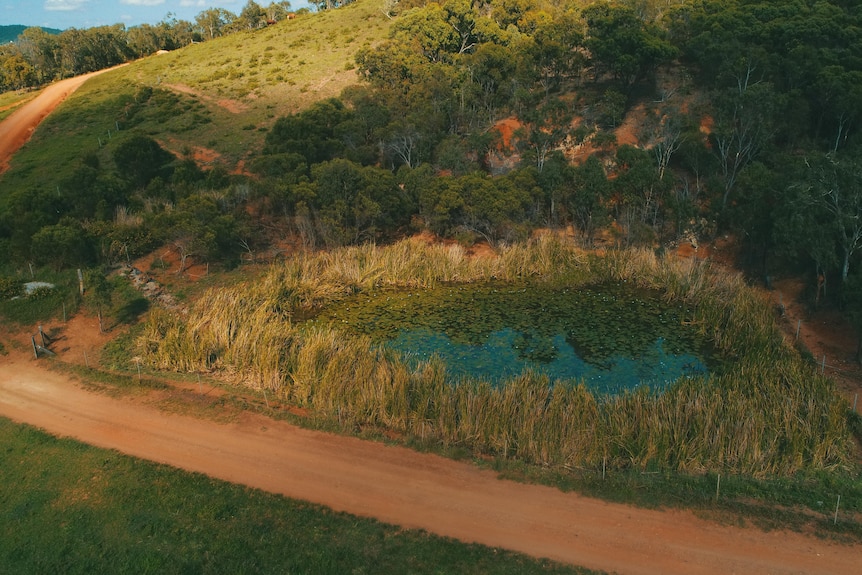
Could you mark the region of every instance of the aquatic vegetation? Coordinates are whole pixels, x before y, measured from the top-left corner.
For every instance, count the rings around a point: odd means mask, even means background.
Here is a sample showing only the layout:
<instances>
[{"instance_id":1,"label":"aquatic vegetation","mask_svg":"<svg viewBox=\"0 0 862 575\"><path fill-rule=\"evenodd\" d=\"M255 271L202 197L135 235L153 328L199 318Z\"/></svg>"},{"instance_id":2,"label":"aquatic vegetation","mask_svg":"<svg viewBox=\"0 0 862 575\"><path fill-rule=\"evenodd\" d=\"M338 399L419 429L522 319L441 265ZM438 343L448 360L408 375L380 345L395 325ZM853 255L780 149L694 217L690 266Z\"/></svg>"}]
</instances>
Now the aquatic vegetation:
<instances>
[{"instance_id":1,"label":"aquatic vegetation","mask_svg":"<svg viewBox=\"0 0 862 575\"><path fill-rule=\"evenodd\" d=\"M318 254L304 254L274 267L257 280L237 287L208 291L185 316L154 310L138 343L140 355L160 369L216 371L235 383L267 390L348 428L377 425L429 442L461 446L482 454L518 458L530 463L562 467L628 467L695 472L714 471L766 475L845 465L849 458L850 440L846 422L847 404L834 393L831 381L818 375L781 337L769 304L736 274L714 272L708 262L661 257L643 249L588 254L551 236L502 249L496 258L467 258L462 248L407 241L387 247L362 246ZM552 385L549 376L529 369L497 385L481 380L453 377L439 358L409 362L399 353L339 324L299 322L346 299L398 288L410 294L443 286L489 285L515 290L584 291L585 286L626 284L637 290L650 290L679 315L657 316L688 325L684 332L706 344L727 361L726 367L709 375L680 379L659 393L644 387L611 396L599 396L577 381ZM600 361L609 343L588 343L585 352ZM525 347L531 354L549 354L546 342ZM493 333L491 326L474 328L474 335ZM647 350L656 339L643 338Z\"/></svg>"},{"instance_id":2,"label":"aquatic vegetation","mask_svg":"<svg viewBox=\"0 0 862 575\"><path fill-rule=\"evenodd\" d=\"M634 289L626 283L571 288L543 285L494 283L490 285L459 285L420 290L375 290L357 295L325 308L315 320L318 324L331 322L355 334L364 334L404 354L407 359L425 359L439 354L452 376L487 379L493 383L518 375L528 368L547 374L552 380L583 378L593 392L612 393L645 384L657 390L685 375L706 373L705 359L710 355L705 337L691 324L693 310L661 300L657 290Z\"/></svg>"}]
</instances>

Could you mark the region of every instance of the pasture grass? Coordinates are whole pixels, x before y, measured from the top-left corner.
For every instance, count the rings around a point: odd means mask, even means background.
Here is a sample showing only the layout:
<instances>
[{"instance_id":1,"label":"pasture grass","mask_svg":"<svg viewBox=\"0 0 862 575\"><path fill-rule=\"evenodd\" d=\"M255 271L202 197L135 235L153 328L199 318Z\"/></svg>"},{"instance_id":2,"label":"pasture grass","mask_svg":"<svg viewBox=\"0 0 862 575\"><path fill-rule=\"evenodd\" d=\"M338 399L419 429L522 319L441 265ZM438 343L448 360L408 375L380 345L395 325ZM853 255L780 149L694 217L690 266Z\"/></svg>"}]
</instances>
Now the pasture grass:
<instances>
[{"instance_id":1,"label":"pasture grass","mask_svg":"<svg viewBox=\"0 0 862 575\"><path fill-rule=\"evenodd\" d=\"M543 484L605 500L651 508L670 508L687 509L709 520L740 525L753 525L764 530L791 530L854 544L862 542L862 483L858 480L859 468L855 465L849 474L821 471L786 477L755 478L743 475L709 473L701 474L684 474L668 472L647 472L633 469L605 471L604 476L601 469L583 469L557 470L525 465L519 462L497 458L491 461L477 460L479 464L499 472L501 478L517 481ZM839 495L840 505L837 521L834 514Z\"/></svg>"},{"instance_id":2,"label":"pasture grass","mask_svg":"<svg viewBox=\"0 0 862 575\"><path fill-rule=\"evenodd\" d=\"M22 105L38 96L41 91L29 91L20 90L16 91L9 91L0 93L0 121L1 121L16 111Z\"/></svg>"},{"instance_id":3,"label":"pasture grass","mask_svg":"<svg viewBox=\"0 0 862 575\"><path fill-rule=\"evenodd\" d=\"M52 189L69 178L85 154L96 154L103 166L112 167L112 149L132 133L144 133L178 156L198 146L214 150L229 171L242 159L262 148L266 131L278 117L300 111L318 100L339 95L344 88L360 81L353 67L354 54L362 45L373 45L387 37L390 23L373 0L361 0L339 9L310 14L256 31L242 32L185 47L167 54L146 57L88 80L45 120L31 139L14 157L9 170L1 179L4 189Z\"/></svg>"},{"instance_id":4,"label":"pasture grass","mask_svg":"<svg viewBox=\"0 0 862 575\"><path fill-rule=\"evenodd\" d=\"M20 575L50 573L227 573L592 573L502 550L467 544L358 517L141 460L66 439L59 439L37 430L0 419L0 572Z\"/></svg>"}]
</instances>

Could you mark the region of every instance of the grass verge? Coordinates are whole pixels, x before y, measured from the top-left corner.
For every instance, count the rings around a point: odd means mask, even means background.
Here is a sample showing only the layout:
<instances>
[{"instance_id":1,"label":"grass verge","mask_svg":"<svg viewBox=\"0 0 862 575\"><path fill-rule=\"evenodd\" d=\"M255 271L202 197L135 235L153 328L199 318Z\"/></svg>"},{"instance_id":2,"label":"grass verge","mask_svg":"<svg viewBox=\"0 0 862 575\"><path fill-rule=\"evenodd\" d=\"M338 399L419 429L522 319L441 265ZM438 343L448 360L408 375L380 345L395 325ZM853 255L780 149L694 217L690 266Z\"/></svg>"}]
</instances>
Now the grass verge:
<instances>
[{"instance_id":1,"label":"grass verge","mask_svg":"<svg viewBox=\"0 0 862 575\"><path fill-rule=\"evenodd\" d=\"M0 419L0 573L32 574L51 573L379 573L586 573L590 572L477 545L467 545L418 531L412 531L273 495L91 447L68 439L58 439L37 430Z\"/></svg>"}]
</instances>

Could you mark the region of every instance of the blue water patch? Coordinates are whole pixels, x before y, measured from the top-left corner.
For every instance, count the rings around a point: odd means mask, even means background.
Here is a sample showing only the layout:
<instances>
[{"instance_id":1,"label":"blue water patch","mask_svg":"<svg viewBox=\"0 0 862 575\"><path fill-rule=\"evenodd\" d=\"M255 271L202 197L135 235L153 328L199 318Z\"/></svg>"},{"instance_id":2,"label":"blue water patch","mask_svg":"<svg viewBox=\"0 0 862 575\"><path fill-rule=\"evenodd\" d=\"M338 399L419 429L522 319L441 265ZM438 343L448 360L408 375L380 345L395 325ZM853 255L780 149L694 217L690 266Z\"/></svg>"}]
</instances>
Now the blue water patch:
<instances>
[{"instance_id":1,"label":"blue water patch","mask_svg":"<svg viewBox=\"0 0 862 575\"><path fill-rule=\"evenodd\" d=\"M422 327L401 330L395 338L387 342L386 346L403 353L409 362L426 360L436 354L444 361L450 373L457 378L466 376L497 383L521 373L528 368L548 375L551 380L581 380L596 393L615 394L644 385L654 390L660 390L681 377L707 374L707 366L695 355L667 353L662 337L637 357L611 355L602 359L601 364L585 362L577 353L564 334L547 337L535 333L527 334L508 328L491 333L480 345L453 342L446 334Z\"/></svg>"}]
</instances>

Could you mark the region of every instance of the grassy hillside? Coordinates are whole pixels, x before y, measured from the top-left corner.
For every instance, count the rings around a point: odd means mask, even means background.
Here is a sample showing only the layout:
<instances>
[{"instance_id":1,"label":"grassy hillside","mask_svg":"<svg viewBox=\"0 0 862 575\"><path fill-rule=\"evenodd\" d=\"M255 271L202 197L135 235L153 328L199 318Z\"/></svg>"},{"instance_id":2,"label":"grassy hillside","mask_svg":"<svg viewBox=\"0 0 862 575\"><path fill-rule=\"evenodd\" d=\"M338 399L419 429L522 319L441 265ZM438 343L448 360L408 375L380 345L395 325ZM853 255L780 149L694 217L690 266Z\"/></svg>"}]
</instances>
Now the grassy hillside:
<instances>
[{"instance_id":1,"label":"grassy hillside","mask_svg":"<svg viewBox=\"0 0 862 575\"><path fill-rule=\"evenodd\" d=\"M223 162L229 170L262 146L265 132L277 117L306 108L312 102L336 95L358 80L354 66L354 54L360 47L377 43L387 36L390 22L379 10L375 0L360 0L342 9L311 14L252 32L237 33L161 55L148 57L89 81L44 122L31 141L13 159L11 169L0 180L3 189L51 188L70 175L84 154L94 152L104 163L110 163L110 149L132 129L151 135L172 152L196 151L210 160ZM147 91L152 89L152 97L144 101Z\"/></svg>"}]
</instances>

